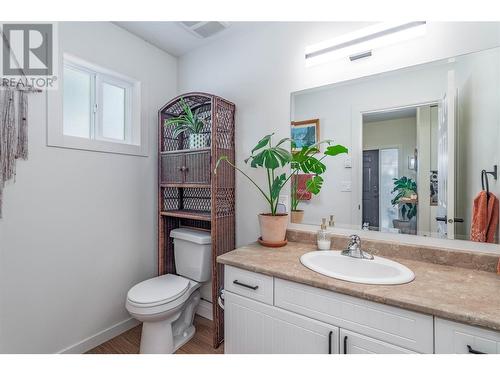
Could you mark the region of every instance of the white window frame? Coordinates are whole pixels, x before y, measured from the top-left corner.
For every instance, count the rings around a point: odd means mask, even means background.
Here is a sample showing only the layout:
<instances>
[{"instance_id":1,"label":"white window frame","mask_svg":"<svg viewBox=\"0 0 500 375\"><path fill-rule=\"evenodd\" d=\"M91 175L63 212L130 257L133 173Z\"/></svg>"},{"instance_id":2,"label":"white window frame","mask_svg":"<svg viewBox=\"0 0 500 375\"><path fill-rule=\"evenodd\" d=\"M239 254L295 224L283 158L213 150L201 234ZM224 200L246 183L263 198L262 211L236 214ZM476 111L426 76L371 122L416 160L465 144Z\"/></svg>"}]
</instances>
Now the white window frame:
<instances>
[{"instance_id":1,"label":"white window frame","mask_svg":"<svg viewBox=\"0 0 500 375\"><path fill-rule=\"evenodd\" d=\"M147 124L141 112L141 85L139 81L116 72L99 66L72 55L64 53L61 57L60 66L67 67L90 73L93 77L91 102L95 105L92 112L89 138L77 137L64 134L63 113L64 81L64 75L59 77L59 90L48 91L47 112L47 146L68 148L92 151L125 154L140 156L148 156L148 139ZM102 110L102 87L103 82L123 88L125 92L125 129L124 140L103 137Z\"/></svg>"}]
</instances>

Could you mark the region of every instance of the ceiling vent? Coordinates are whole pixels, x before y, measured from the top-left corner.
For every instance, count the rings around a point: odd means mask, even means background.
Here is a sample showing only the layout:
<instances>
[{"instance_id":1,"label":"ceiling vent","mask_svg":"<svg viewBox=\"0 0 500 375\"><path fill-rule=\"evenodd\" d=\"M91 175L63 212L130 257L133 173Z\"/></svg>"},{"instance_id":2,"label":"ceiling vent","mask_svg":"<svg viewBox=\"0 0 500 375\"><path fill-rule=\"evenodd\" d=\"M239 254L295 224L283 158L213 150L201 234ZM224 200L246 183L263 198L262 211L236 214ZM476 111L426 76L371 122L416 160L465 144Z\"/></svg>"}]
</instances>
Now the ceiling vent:
<instances>
[{"instance_id":1,"label":"ceiling vent","mask_svg":"<svg viewBox=\"0 0 500 375\"><path fill-rule=\"evenodd\" d=\"M224 22L212 21L204 22L206 21L184 21L179 23L190 32L199 38L208 38L220 32L229 27L228 23Z\"/></svg>"}]
</instances>

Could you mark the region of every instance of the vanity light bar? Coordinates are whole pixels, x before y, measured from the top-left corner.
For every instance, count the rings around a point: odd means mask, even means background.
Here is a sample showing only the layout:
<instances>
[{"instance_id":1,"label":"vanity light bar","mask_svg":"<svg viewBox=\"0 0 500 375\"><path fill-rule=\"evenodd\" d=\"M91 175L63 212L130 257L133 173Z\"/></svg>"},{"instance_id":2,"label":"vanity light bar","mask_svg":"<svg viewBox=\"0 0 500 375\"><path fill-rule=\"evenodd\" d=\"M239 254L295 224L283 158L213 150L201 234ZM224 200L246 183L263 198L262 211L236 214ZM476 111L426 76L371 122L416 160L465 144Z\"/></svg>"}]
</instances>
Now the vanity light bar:
<instances>
[{"instance_id":1,"label":"vanity light bar","mask_svg":"<svg viewBox=\"0 0 500 375\"><path fill-rule=\"evenodd\" d=\"M415 22L397 23L393 22L387 23L381 23L349 33L328 41L323 42L307 47L305 51L305 59L308 64L312 62L317 63L348 57L353 61L363 57L370 57L373 49L383 47L424 35L426 30L426 21L413 21Z\"/></svg>"}]
</instances>

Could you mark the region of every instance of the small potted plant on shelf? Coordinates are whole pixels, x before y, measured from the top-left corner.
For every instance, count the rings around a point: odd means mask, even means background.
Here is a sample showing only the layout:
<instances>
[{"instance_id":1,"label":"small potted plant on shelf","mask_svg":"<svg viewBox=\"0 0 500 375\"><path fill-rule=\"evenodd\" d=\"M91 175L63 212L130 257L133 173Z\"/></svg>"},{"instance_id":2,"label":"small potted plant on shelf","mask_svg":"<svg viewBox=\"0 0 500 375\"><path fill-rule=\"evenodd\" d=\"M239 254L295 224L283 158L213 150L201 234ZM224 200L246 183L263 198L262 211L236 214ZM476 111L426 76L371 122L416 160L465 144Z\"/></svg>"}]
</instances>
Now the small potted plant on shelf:
<instances>
[{"instance_id":1,"label":"small potted plant on shelf","mask_svg":"<svg viewBox=\"0 0 500 375\"><path fill-rule=\"evenodd\" d=\"M221 156L216 164L215 173L222 162L227 163L244 176L257 188L269 205L270 212L259 214L259 219L261 234L260 242L272 247L286 244L286 230L288 222L288 213L278 213L278 204L280 192L293 175L300 171L315 174L307 183L307 189L315 194L319 194L324 180L320 175L326 170L326 166L320 161L324 158L318 159L313 155L318 152L318 147L320 143L328 144L323 156L334 156L348 151L345 147L340 145L331 145L332 141L327 140L302 150L294 155L287 149L283 147L287 142L294 146L293 141L289 138L283 138L276 145L272 146L272 139L273 133L262 138L252 150L250 157L244 161L253 168L261 168L266 171L267 181L266 187L262 188L247 174L231 162L227 156ZM283 171L287 166L291 167L290 172Z\"/></svg>"},{"instance_id":2,"label":"small potted plant on shelf","mask_svg":"<svg viewBox=\"0 0 500 375\"><path fill-rule=\"evenodd\" d=\"M192 111L189 105L185 102L184 97L179 100L184 113L176 117L165 120L164 125L167 126L174 126L172 137L176 138L183 133L188 133L189 149L208 147L210 143L210 134L202 132L205 126L205 121L201 118L199 116L198 110Z\"/></svg>"},{"instance_id":3,"label":"small potted plant on shelf","mask_svg":"<svg viewBox=\"0 0 500 375\"><path fill-rule=\"evenodd\" d=\"M394 219L393 224L394 228L399 229L401 233L410 234L416 234L416 223L412 223L412 219L417 216L417 206L418 202L417 195L417 183L410 178L404 176L400 178L394 178L394 187L390 194L396 193L395 197L391 200L391 204L400 210L402 219Z\"/></svg>"}]
</instances>

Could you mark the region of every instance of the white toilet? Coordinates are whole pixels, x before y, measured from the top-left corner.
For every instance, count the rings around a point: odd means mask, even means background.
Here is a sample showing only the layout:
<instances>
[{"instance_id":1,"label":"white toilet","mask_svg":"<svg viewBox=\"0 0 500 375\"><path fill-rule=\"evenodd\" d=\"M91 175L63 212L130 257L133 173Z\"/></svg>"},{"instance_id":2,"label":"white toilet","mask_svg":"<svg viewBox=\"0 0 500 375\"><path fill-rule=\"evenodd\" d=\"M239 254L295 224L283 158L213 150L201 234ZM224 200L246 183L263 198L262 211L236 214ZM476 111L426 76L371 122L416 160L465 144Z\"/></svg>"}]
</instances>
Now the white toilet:
<instances>
[{"instance_id":1,"label":"white toilet","mask_svg":"<svg viewBox=\"0 0 500 375\"><path fill-rule=\"evenodd\" d=\"M131 316L143 323L140 349L140 353L172 353L192 338L195 332L195 328L193 324L194 315L200 299L200 283L209 281L211 274L211 237L208 232L185 228L171 230L170 235L174 240L174 250L176 271L178 275L170 274L164 275L143 281L130 289L127 296L126 307Z\"/></svg>"}]
</instances>

